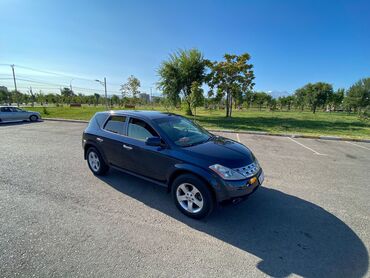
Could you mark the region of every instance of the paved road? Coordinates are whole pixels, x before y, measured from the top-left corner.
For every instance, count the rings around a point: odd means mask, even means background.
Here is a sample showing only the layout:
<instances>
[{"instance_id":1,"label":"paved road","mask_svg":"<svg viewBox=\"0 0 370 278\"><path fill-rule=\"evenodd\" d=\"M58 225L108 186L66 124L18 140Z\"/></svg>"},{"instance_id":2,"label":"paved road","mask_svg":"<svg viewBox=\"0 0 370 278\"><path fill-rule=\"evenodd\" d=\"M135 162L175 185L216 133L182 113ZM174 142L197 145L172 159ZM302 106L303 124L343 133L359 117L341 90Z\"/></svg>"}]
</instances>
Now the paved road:
<instances>
[{"instance_id":1,"label":"paved road","mask_svg":"<svg viewBox=\"0 0 370 278\"><path fill-rule=\"evenodd\" d=\"M30 276L147 277L253 277L267 276L284 277L290 275L308 277L369 277L370 215L370 144L329 141L235 134L226 135L245 144L254 151L266 173L265 185L246 202L217 209L207 220L198 221L187 218L178 212L164 189L116 171L111 171L109 176L100 179L93 176L82 158L81 133L86 125L75 123L42 122L30 124L0 125L0 277Z\"/></svg>"}]
</instances>

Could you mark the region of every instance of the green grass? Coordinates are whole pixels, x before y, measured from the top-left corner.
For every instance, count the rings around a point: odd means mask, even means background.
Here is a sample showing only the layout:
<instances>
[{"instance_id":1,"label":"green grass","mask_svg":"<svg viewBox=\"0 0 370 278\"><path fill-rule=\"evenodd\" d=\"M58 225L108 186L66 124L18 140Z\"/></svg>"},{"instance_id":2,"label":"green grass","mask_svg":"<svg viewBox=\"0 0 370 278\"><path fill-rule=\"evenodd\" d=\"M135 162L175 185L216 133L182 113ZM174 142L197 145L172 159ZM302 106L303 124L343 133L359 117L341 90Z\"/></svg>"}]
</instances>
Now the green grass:
<instances>
[{"instance_id":1,"label":"green grass","mask_svg":"<svg viewBox=\"0 0 370 278\"><path fill-rule=\"evenodd\" d=\"M346 113L332 113L318 112L314 114L310 112L297 112L293 111L287 112L276 112L251 110L245 111L235 111L232 118L224 118L225 111L221 110L215 111L210 111L202 109L197 109L197 115L195 118L197 122L206 128L213 129L224 129L244 131L261 131L279 134L285 133L290 134L323 135L357 138L370 138L370 122L361 120L355 115L349 115ZM43 107L28 108L30 110L39 111L43 117L88 120L98 111L103 111L106 109L102 106L96 107L91 107L85 106L80 108L60 107L47 107L48 115L43 114ZM178 114L184 115L184 111L178 110L169 110ZM157 110L166 111L163 107L156 107ZM141 110L146 109L152 109L149 107L140 107Z\"/></svg>"}]
</instances>

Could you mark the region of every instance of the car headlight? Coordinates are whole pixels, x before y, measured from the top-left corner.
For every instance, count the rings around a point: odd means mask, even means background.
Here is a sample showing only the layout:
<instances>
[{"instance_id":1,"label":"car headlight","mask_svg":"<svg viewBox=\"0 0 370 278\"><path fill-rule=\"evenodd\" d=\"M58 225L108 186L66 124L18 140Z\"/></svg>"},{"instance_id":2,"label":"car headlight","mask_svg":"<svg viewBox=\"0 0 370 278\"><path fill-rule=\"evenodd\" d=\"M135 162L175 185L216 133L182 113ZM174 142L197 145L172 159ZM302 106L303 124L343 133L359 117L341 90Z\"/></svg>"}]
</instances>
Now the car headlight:
<instances>
[{"instance_id":1,"label":"car headlight","mask_svg":"<svg viewBox=\"0 0 370 278\"><path fill-rule=\"evenodd\" d=\"M229 168L218 164L215 164L211 166L208 167L215 172L222 178L226 180L240 180L245 179L245 177L239 173Z\"/></svg>"}]
</instances>

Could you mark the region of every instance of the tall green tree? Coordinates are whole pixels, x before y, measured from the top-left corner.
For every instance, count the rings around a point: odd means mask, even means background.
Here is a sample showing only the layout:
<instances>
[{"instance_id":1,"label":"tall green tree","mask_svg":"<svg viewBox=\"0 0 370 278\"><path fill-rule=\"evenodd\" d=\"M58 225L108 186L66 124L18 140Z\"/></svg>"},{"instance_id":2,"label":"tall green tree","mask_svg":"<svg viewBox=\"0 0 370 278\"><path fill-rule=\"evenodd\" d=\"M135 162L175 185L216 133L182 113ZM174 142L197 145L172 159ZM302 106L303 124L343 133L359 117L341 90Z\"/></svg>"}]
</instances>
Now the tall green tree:
<instances>
[{"instance_id":1,"label":"tall green tree","mask_svg":"<svg viewBox=\"0 0 370 278\"><path fill-rule=\"evenodd\" d=\"M191 89L191 93L188 98L190 98L187 100L189 100L191 108L194 112L195 116L196 114L196 108L204 104L204 96L203 94L204 92L199 83L199 82L196 81L192 83Z\"/></svg>"},{"instance_id":2,"label":"tall green tree","mask_svg":"<svg viewBox=\"0 0 370 278\"><path fill-rule=\"evenodd\" d=\"M347 105L351 108L353 108L359 113L370 105L370 78L365 78L358 81L353 85L350 87L347 93L346 100Z\"/></svg>"},{"instance_id":3,"label":"tall green tree","mask_svg":"<svg viewBox=\"0 0 370 278\"><path fill-rule=\"evenodd\" d=\"M332 85L324 82L319 82L315 83L309 83L307 84L303 87L297 90L296 93L297 98L299 97L300 101L302 101L300 96L304 96L305 100L305 101L310 107L313 113L316 113L316 111L318 107L322 107L326 104L330 97L333 93L333 89Z\"/></svg>"},{"instance_id":4,"label":"tall green tree","mask_svg":"<svg viewBox=\"0 0 370 278\"><path fill-rule=\"evenodd\" d=\"M345 89L341 88L339 89L331 95L329 96L328 103L330 111L334 110L335 112L337 109L343 102L345 94Z\"/></svg>"},{"instance_id":5,"label":"tall green tree","mask_svg":"<svg viewBox=\"0 0 370 278\"><path fill-rule=\"evenodd\" d=\"M135 103L138 96L140 92L141 83L139 79L136 77L132 75L128 77L127 82L121 85L121 89L120 90L122 94L122 98L132 98L133 102Z\"/></svg>"},{"instance_id":6,"label":"tall green tree","mask_svg":"<svg viewBox=\"0 0 370 278\"><path fill-rule=\"evenodd\" d=\"M8 105L11 101L10 98L11 98L10 94L6 87L2 86L1 88L0 86L0 104L4 103L8 103Z\"/></svg>"},{"instance_id":7,"label":"tall green tree","mask_svg":"<svg viewBox=\"0 0 370 278\"><path fill-rule=\"evenodd\" d=\"M63 102L70 104L73 96L75 96L74 92L73 92L70 88L66 87L60 90L62 91L60 92L63 100Z\"/></svg>"},{"instance_id":8,"label":"tall green tree","mask_svg":"<svg viewBox=\"0 0 370 278\"><path fill-rule=\"evenodd\" d=\"M250 56L247 52L239 56L227 54L224 55L224 61L207 61L207 65L211 71L207 76L207 82L212 92L215 90L217 93L221 93L226 99L226 117L231 117L232 113L232 108L233 98L237 98L238 95L253 89L254 85L253 81L254 79L253 65L249 63Z\"/></svg>"},{"instance_id":9,"label":"tall green tree","mask_svg":"<svg viewBox=\"0 0 370 278\"><path fill-rule=\"evenodd\" d=\"M305 106L306 106L306 100L307 90L303 87L298 89L297 89L294 94L294 99L295 99L294 103L296 108L298 108L302 111L303 111Z\"/></svg>"},{"instance_id":10,"label":"tall green tree","mask_svg":"<svg viewBox=\"0 0 370 278\"><path fill-rule=\"evenodd\" d=\"M254 95L254 103L258 106L260 111L261 111L264 104L266 104L268 105L272 98L271 96L264 92L256 92Z\"/></svg>"},{"instance_id":11,"label":"tall green tree","mask_svg":"<svg viewBox=\"0 0 370 278\"><path fill-rule=\"evenodd\" d=\"M100 94L94 93L94 106L97 106L99 103L100 98L101 98Z\"/></svg>"},{"instance_id":12,"label":"tall green tree","mask_svg":"<svg viewBox=\"0 0 370 278\"><path fill-rule=\"evenodd\" d=\"M120 101L119 97L117 95L113 94L111 98L112 104L115 105L119 105Z\"/></svg>"},{"instance_id":13,"label":"tall green tree","mask_svg":"<svg viewBox=\"0 0 370 278\"><path fill-rule=\"evenodd\" d=\"M179 102L182 96L187 105L186 115L193 115L189 96L191 95L191 88L193 83L196 82L201 86L203 84L205 75L205 61L201 52L196 49L191 49L189 50L180 50L170 55L169 59L163 62L160 66L158 73L160 77L158 84L158 88L162 90L164 96L168 99L170 103L176 106Z\"/></svg>"}]
</instances>

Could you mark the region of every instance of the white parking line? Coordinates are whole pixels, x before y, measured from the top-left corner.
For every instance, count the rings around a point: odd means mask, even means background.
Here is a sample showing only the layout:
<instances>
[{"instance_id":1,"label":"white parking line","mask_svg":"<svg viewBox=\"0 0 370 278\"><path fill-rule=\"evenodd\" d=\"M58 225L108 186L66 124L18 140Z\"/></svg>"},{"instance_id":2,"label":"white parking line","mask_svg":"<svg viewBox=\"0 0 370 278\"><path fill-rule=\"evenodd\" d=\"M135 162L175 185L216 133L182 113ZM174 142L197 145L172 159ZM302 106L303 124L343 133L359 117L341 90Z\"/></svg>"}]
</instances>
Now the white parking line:
<instances>
[{"instance_id":1,"label":"white parking line","mask_svg":"<svg viewBox=\"0 0 370 278\"><path fill-rule=\"evenodd\" d=\"M359 147L365 149L370 150L370 148L365 147L361 145L356 144L348 141L346 141L346 143Z\"/></svg>"},{"instance_id":2,"label":"white parking line","mask_svg":"<svg viewBox=\"0 0 370 278\"><path fill-rule=\"evenodd\" d=\"M240 140L239 135L240 134L236 133L237 140L240 144L241 141Z\"/></svg>"},{"instance_id":3,"label":"white parking line","mask_svg":"<svg viewBox=\"0 0 370 278\"><path fill-rule=\"evenodd\" d=\"M290 137L286 137L289 139L299 145L313 152L314 154L323 156L327 156L326 154L322 154L318 152L307 146L306 146L303 144L297 141Z\"/></svg>"}]
</instances>

